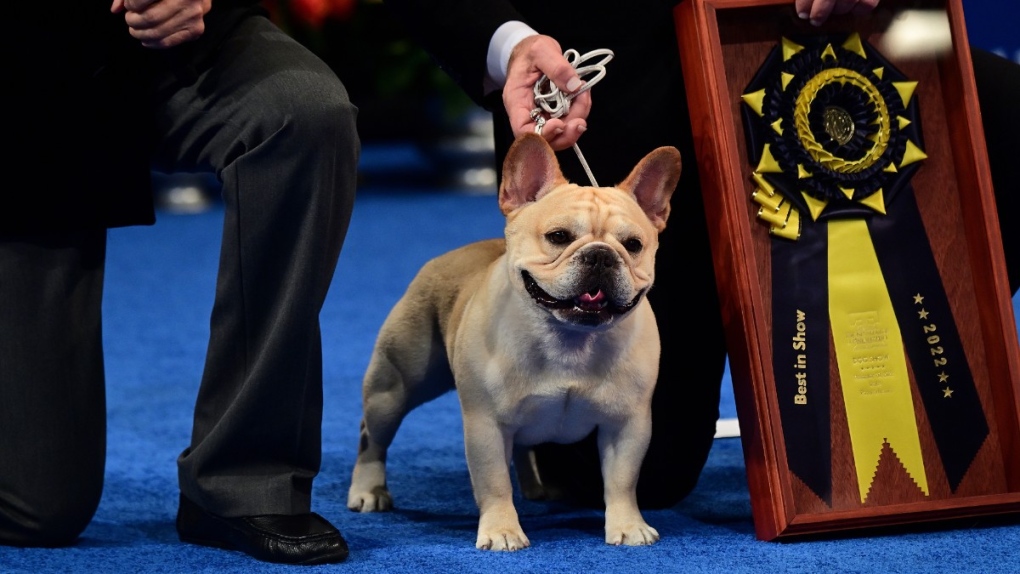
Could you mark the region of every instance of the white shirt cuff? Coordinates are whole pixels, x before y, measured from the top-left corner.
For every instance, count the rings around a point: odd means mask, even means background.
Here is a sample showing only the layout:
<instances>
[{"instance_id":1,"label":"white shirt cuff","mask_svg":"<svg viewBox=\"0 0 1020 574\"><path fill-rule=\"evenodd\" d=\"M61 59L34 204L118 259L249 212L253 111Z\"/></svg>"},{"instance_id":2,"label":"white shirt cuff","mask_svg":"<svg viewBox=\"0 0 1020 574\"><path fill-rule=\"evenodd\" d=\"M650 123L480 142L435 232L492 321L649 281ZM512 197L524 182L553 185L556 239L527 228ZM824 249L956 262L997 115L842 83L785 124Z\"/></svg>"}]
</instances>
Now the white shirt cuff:
<instances>
[{"instance_id":1,"label":"white shirt cuff","mask_svg":"<svg viewBox=\"0 0 1020 574\"><path fill-rule=\"evenodd\" d=\"M484 82L485 93L497 90L501 90L506 80L508 62L513 49L522 39L539 33L525 23L518 21L509 21L502 24L495 32L490 40L487 55L487 72Z\"/></svg>"}]
</instances>

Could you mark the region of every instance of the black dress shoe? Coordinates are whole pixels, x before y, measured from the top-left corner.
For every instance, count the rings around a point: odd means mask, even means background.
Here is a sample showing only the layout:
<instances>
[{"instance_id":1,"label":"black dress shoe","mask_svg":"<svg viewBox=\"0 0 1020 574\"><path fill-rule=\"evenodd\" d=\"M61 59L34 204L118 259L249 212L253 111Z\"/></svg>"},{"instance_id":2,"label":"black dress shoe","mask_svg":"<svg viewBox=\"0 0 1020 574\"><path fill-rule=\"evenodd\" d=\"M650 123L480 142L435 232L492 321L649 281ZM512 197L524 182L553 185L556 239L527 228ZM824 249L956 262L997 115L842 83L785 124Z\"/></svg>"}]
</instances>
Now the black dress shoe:
<instances>
[{"instance_id":1,"label":"black dress shoe","mask_svg":"<svg viewBox=\"0 0 1020 574\"><path fill-rule=\"evenodd\" d=\"M264 562L310 565L342 562L350 554L347 545L340 532L326 520L315 513L292 515L266 515L226 518L209 513L182 495L177 515L176 526L180 540L184 542L240 551Z\"/></svg>"}]
</instances>

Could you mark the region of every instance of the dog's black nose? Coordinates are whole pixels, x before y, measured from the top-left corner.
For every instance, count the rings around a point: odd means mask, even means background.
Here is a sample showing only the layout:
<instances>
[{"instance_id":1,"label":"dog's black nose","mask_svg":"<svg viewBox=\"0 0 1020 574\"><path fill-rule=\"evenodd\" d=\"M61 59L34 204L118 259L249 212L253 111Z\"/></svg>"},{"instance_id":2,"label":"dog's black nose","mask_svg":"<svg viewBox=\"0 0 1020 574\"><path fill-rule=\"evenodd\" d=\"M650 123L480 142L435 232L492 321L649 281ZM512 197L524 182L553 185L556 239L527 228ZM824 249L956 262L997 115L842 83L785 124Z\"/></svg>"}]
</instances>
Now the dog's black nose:
<instances>
[{"instance_id":1,"label":"dog's black nose","mask_svg":"<svg viewBox=\"0 0 1020 574\"><path fill-rule=\"evenodd\" d=\"M586 250L581 256L582 263L593 271L599 271L612 269L617 266L618 260L615 253L611 248L603 246L597 246Z\"/></svg>"}]
</instances>

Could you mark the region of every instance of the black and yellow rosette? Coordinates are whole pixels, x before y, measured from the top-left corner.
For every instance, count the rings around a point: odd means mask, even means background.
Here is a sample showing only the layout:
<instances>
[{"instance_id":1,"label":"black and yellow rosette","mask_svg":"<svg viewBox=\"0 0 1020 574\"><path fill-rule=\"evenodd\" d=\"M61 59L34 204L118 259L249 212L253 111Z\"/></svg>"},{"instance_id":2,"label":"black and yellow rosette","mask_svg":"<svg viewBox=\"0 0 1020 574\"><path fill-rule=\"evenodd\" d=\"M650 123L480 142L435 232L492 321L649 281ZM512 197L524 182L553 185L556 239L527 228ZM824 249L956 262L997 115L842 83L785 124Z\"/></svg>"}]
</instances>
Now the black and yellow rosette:
<instances>
[{"instance_id":1,"label":"black and yellow rosette","mask_svg":"<svg viewBox=\"0 0 1020 574\"><path fill-rule=\"evenodd\" d=\"M916 86L856 34L845 36L816 36L795 41L785 38L773 49L743 95L743 113L756 191L751 195L772 235L773 327L773 365L789 469L830 506L832 499L829 337L831 331L862 504L868 498L883 446L887 443L922 493L930 494L909 378L911 368L950 487L955 491L988 434L988 426L916 203L911 177L926 159L915 92Z\"/></svg>"}]
</instances>

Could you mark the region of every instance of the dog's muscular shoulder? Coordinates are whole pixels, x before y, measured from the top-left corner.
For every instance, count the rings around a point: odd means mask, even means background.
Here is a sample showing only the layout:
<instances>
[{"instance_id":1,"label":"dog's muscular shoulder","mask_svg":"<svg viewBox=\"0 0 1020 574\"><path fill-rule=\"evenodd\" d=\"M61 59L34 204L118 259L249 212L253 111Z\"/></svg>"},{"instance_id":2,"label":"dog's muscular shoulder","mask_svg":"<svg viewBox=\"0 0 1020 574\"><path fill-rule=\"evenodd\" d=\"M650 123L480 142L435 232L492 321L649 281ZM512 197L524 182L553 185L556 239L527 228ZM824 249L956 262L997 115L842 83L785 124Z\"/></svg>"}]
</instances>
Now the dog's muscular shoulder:
<instances>
[{"instance_id":1,"label":"dog's muscular shoulder","mask_svg":"<svg viewBox=\"0 0 1020 574\"><path fill-rule=\"evenodd\" d=\"M505 252L505 241L501 238L480 241L466 245L443 254L427 262L419 271L409 286L407 292L415 295L403 297L397 305L412 306L434 320L441 334L450 333L450 325L459 323L465 305L471 294L478 290L489 269Z\"/></svg>"}]
</instances>

